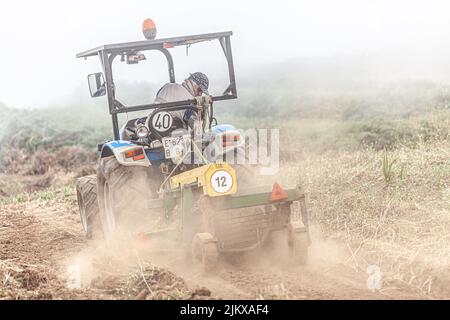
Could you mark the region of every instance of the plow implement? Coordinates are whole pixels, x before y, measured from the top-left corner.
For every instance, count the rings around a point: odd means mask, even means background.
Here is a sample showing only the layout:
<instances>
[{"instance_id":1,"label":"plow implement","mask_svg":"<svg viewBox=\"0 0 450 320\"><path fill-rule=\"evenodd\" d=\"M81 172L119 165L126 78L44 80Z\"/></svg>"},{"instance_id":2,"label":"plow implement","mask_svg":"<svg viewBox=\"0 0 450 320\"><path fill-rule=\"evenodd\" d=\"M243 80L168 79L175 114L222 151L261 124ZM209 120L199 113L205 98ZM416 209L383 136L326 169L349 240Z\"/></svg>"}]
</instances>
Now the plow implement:
<instances>
[{"instance_id":1,"label":"plow implement","mask_svg":"<svg viewBox=\"0 0 450 320\"><path fill-rule=\"evenodd\" d=\"M230 254L249 251L260 247L269 240L273 231L286 230L286 241L292 260L302 264L306 262L307 254L307 249L310 243L308 228L308 215L305 202L305 196L300 187L284 190L276 183L272 186L272 190L268 192L261 192L262 187L246 188L245 193L237 193L238 188L235 170L228 163L207 165L181 174L171 178L171 189L163 192L160 198L147 200L147 207L149 211L156 210L164 212L164 217L169 221L176 217L182 223L176 223L174 227L152 232L144 233L150 239L170 234L186 245L190 244L193 257L202 264L206 272L214 268L218 258L222 254ZM231 178L232 187L223 194L216 192L213 184L218 182L213 177L225 175Z\"/></svg>"}]
</instances>

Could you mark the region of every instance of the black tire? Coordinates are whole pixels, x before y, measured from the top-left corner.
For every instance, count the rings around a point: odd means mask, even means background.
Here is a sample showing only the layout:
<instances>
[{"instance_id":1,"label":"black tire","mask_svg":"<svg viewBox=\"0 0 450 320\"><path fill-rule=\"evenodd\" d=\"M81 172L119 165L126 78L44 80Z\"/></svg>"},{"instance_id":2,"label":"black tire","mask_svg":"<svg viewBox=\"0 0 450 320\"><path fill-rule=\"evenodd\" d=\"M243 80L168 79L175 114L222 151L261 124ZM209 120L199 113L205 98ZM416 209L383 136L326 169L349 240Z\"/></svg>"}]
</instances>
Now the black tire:
<instances>
[{"instance_id":1,"label":"black tire","mask_svg":"<svg viewBox=\"0 0 450 320\"><path fill-rule=\"evenodd\" d=\"M77 178L76 185L76 189L81 223L83 227L84 232L87 239L99 238L102 234L99 217L99 209L97 195L97 177L93 175Z\"/></svg>"},{"instance_id":2,"label":"black tire","mask_svg":"<svg viewBox=\"0 0 450 320\"><path fill-rule=\"evenodd\" d=\"M158 182L151 179L151 168L139 166L122 166L113 155L112 157L100 159L97 170L97 185L99 204L99 217L105 238L109 239L125 225L133 230L134 227L138 226L146 213L146 200L155 196L157 191Z\"/></svg>"}]
</instances>

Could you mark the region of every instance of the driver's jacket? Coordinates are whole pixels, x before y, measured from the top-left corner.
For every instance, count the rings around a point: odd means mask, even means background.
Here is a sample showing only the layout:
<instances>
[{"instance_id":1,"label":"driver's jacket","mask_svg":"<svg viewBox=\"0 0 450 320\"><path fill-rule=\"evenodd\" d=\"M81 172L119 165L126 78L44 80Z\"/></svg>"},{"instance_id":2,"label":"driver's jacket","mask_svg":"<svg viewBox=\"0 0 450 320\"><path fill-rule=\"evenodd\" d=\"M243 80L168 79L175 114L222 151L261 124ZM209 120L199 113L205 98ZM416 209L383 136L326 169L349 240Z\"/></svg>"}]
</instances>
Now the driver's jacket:
<instances>
[{"instance_id":1,"label":"driver's jacket","mask_svg":"<svg viewBox=\"0 0 450 320\"><path fill-rule=\"evenodd\" d=\"M156 96L154 103L164 103L178 101L188 100L192 100L195 96L184 85L173 83L167 83L159 90ZM189 109L184 109L180 110L174 111L169 111L172 117L180 119L185 123L186 123L192 128L194 124L198 119L197 113Z\"/></svg>"}]
</instances>

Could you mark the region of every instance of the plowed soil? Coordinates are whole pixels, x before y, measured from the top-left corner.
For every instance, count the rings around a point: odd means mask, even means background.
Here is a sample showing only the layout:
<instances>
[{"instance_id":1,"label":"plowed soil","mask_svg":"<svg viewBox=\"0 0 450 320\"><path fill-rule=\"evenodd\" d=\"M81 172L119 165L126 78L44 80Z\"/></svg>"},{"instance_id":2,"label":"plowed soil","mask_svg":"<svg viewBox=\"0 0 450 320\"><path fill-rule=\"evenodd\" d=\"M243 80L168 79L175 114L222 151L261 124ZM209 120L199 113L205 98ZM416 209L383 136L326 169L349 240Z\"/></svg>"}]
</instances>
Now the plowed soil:
<instances>
[{"instance_id":1,"label":"plowed soil","mask_svg":"<svg viewBox=\"0 0 450 320\"><path fill-rule=\"evenodd\" d=\"M216 274L206 276L183 259L183 255L176 253L155 254L132 243L119 244L115 247L105 245L102 240L86 240L83 235L73 189L58 189L53 191L43 192L25 199L16 198L12 201L2 203L0 209L0 298L5 299L207 299L211 298L238 299L419 299L431 297L405 284L384 282L380 290L370 290L367 285L368 273L352 264L351 256L345 246L337 242L322 239L313 232L314 243L310 249L310 261L306 267L291 267L272 253L253 252L238 261L223 261Z\"/></svg>"}]
</instances>

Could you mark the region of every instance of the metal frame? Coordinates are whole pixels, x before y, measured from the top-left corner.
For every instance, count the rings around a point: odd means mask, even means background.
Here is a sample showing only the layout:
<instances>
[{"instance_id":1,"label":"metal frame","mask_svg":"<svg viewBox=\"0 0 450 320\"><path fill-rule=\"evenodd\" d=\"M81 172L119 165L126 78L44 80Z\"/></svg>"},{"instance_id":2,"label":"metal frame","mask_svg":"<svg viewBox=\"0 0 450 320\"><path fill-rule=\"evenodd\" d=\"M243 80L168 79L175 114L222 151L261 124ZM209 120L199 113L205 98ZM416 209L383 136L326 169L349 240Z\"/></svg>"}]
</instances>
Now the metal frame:
<instances>
[{"instance_id":1,"label":"metal frame","mask_svg":"<svg viewBox=\"0 0 450 320\"><path fill-rule=\"evenodd\" d=\"M271 192L262 192L253 194L241 195L232 195L210 199L214 204L215 210L226 210L257 206L278 205L289 205L295 201L300 201L300 208L301 218L304 225L308 238L309 243L310 241L308 214L306 207L306 198L302 189L298 186L295 188L285 190L288 196L285 200L274 202L270 201ZM172 212L177 205L181 210L181 219L183 220L181 234L184 240L192 238L193 226L192 224L193 220L191 216L194 203L194 189L198 188L196 183L190 185L186 185L177 189L165 192L163 198L157 199L147 199L146 204L147 209L152 210L163 209L167 218L172 215ZM168 233L180 232L175 228L169 228L156 231L145 232L146 235L151 236L165 235ZM238 249L219 249L219 252L238 252L250 250L260 244L260 243L251 246Z\"/></svg>"},{"instance_id":2,"label":"metal frame","mask_svg":"<svg viewBox=\"0 0 450 320\"><path fill-rule=\"evenodd\" d=\"M115 98L114 80L112 73L112 65L115 58L119 56L136 53L140 51L155 50L160 51L166 57L168 64L169 79L171 83L175 83L175 78L173 58L167 49L184 45L188 46L195 43L218 39L223 50L228 66L229 79L230 83L223 94L219 96L213 96L212 100L217 101L233 99L237 98L237 93L230 37L233 32L229 31L227 32L211 33L143 41L124 43L105 45L89 50L80 53L75 56L78 58L87 58L92 56L96 56L100 57L105 77L106 92L108 101L109 109L112 119L114 139L119 140L118 114L153 109L177 110L196 103L195 99L167 103L126 106Z\"/></svg>"}]
</instances>

